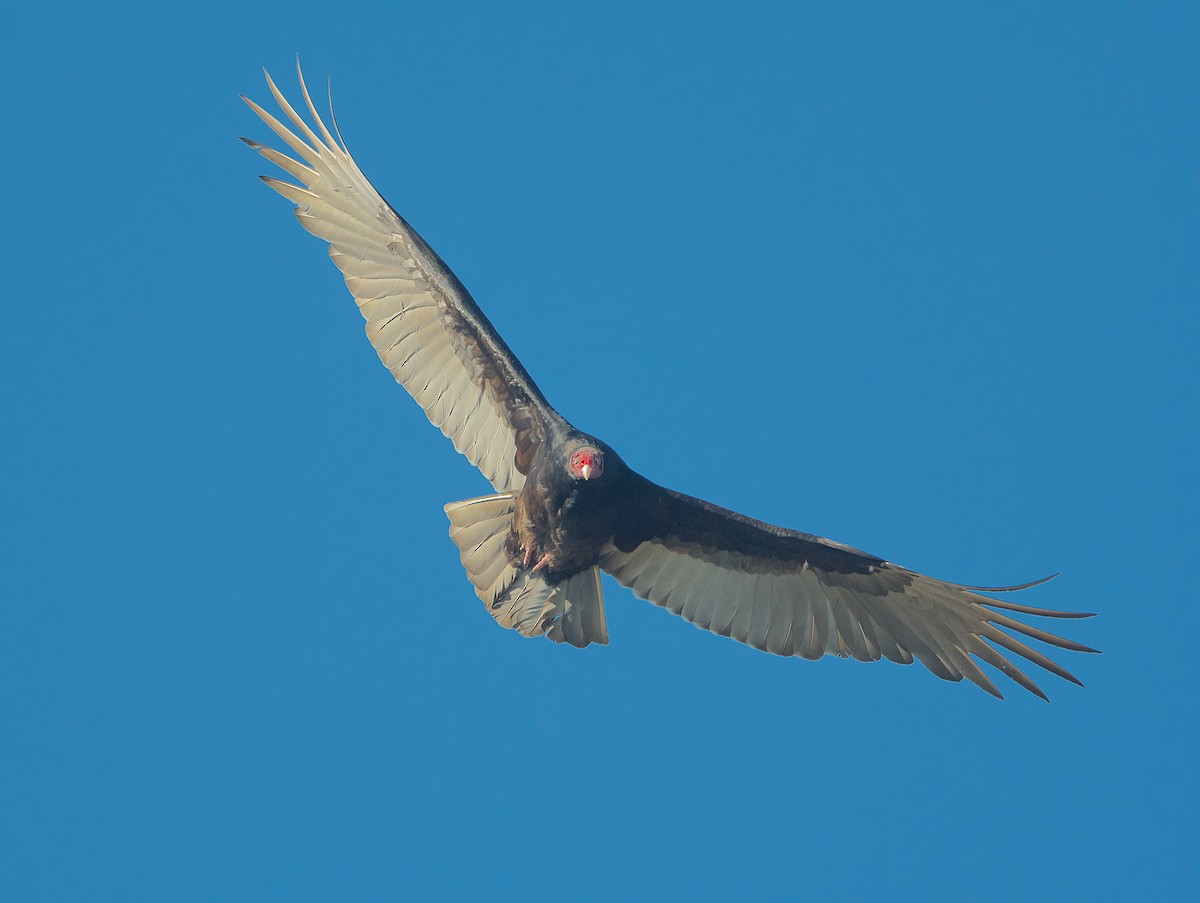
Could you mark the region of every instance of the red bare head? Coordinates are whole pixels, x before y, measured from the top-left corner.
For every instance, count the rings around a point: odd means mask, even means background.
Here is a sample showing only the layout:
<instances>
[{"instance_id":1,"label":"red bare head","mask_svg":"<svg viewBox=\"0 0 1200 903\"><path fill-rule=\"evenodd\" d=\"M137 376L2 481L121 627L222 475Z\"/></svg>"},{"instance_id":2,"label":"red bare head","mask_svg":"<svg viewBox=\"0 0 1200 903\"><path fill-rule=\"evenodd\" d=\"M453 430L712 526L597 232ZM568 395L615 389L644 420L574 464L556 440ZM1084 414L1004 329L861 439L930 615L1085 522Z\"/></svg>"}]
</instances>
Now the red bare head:
<instances>
[{"instance_id":1,"label":"red bare head","mask_svg":"<svg viewBox=\"0 0 1200 903\"><path fill-rule=\"evenodd\" d=\"M574 451L570 458L568 468L573 478L577 480L581 479L585 481L598 478L602 475L604 467L604 454L598 448L591 446L584 446Z\"/></svg>"}]
</instances>

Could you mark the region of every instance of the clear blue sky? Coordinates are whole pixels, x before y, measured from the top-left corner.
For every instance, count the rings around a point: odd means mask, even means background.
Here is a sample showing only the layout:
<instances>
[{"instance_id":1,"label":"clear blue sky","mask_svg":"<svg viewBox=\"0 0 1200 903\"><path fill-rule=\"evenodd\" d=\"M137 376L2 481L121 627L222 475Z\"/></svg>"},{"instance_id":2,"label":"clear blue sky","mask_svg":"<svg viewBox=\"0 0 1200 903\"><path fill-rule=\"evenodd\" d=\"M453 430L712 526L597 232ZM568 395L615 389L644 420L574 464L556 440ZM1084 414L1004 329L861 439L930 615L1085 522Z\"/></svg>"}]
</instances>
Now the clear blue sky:
<instances>
[{"instance_id":1,"label":"clear blue sky","mask_svg":"<svg viewBox=\"0 0 1200 903\"><path fill-rule=\"evenodd\" d=\"M744 899L1194 899L1197 894L1196 491L1200 277L1200 11L1191 3L364 4L60 6L6 14L3 54L4 145L3 526L0 614L0 897L7 900ZM1088 688L1046 678L1050 706L1016 690L1004 704L911 667L776 659L699 631L610 584L611 646L579 652L499 630L471 593L440 506L488 490L379 364L326 250L255 177L269 168L234 139L268 136L236 94L267 100L262 64L293 92L296 51L318 86L332 67L339 122L363 169L455 268L556 406L655 480L773 522L828 536L947 579L992 584L1064 573L1021 601L1102 614L1068 629L1104 656L1062 655Z\"/></svg>"}]
</instances>

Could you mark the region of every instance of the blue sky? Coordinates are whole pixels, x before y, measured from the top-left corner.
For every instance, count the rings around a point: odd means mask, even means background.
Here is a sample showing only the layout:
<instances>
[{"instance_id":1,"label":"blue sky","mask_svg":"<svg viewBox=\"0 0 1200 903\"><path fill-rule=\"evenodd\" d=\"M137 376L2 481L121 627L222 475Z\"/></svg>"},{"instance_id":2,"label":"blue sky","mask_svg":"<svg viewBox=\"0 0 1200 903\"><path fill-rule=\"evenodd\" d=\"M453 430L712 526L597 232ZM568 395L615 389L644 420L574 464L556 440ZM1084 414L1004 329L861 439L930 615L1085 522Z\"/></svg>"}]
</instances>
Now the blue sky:
<instances>
[{"instance_id":1,"label":"blue sky","mask_svg":"<svg viewBox=\"0 0 1200 903\"><path fill-rule=\"evenodd\" d=\"M373 4L341 9L301 1L280 5L59 7L8 14L3 44L5 141L4 526L0 596L0 896L10 900L520 899L1185 899L1197 895L1195 591L1200 156L1195 4ZM292 93L296 51L318 85L332 68L339 122L362 168L456 270L556 406L654 480L776 523L826 535L943 578L992 585L1063 573L1021 601L1102 614L1068 629L1104 656L1062 655L1086 690L1046 677L1051 706L1014 689L1004 704L911 667L779 660L702 632L609 584L610 647L577 652L499 630L474 597L449 540L441 505L488 489L380 366L326 251L255 177L269 168L234 139L268 135L236 94L267 100L262 64Z\"/></svg>"}]
</instances>

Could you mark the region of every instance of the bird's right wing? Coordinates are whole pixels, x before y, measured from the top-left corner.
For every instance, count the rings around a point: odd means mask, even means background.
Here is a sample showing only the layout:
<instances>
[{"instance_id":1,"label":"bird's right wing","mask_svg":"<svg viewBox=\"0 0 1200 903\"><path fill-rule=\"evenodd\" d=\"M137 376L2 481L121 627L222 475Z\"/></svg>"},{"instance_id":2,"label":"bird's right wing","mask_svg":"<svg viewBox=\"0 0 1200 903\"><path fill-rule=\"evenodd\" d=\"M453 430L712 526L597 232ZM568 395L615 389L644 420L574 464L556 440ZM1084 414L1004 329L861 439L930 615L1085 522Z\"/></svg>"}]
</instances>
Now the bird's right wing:
<instances>
[{"instance_id":1,"label":"bird's right wing","mask_svg":"<svg viewBox=\"0 0 1200 903\"><path fill-rule=\"evenodd\" d=\"M294 152L295 158L248 139L241 139L302 184L297 185L264 176L263 181L296 205L295 215L305 229L330 243L330 256L342 272L366 322L366 332L381 360L421 406L429 418L483 474L497 491L520 491L535 449L559 416L451 270L366 179L339 137L335 139L318 115L300 73L300 87L319 136L290 105L267 74L268 85L279 106L303 138L251 100L242 98Z\"/></svg>"}]
</instances>

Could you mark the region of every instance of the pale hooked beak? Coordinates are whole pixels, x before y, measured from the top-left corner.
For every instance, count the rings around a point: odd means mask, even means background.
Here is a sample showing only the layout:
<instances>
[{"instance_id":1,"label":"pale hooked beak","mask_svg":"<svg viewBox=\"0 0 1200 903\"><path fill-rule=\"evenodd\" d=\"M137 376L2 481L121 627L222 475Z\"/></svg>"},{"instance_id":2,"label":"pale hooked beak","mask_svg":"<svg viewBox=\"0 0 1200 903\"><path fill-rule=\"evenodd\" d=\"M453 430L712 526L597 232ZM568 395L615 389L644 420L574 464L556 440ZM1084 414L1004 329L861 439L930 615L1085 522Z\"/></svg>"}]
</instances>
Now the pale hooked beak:
<instances>
[{"instance_id":1,"label":"pale hooked beak","mask_svg":"<svg viewBox=\"0 0 1200 903\"><path fill-rule=\"evenodd\" d=\"M584 480L587 481L590 479L590 475L592 471L592 466L589 464L583 464L581 467L581 473Z\"/></svg>"}]
</instances>

